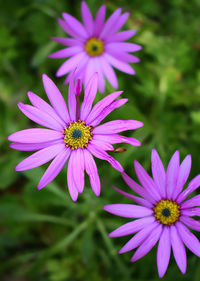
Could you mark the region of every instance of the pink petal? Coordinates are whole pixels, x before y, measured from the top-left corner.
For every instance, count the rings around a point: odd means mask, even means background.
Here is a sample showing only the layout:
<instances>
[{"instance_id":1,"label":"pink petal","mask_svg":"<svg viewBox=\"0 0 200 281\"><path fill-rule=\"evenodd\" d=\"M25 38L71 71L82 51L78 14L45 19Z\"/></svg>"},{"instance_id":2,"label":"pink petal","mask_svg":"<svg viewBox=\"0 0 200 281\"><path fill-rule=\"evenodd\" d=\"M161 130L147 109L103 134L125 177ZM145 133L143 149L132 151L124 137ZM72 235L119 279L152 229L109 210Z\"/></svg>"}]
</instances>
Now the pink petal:
<instances>
[{"instance_id":1,"label":"pink petal","mask_svg":"<svg viewBox=\"0 0 200 281\"><path fill-rule=\"evenodd\" d=\"M58 17L58 22L62 29L71 36L83 41L85 39L77 32L76 31L76 30L65 21L59 18Z\"/></svg>"},{"instance_id":2,"label":"pink petal","mask_svg":"<svg viewBox=\"0 0 200 281\"><path fill-rule=\"evenodd\" d=\"M127 12L125 13L119 17L119 19L116 23L112 29L112 33L115 33L116 32L124 25L128 18L130 14L128 13L130 12Z\"/></svg>"},{"instance_id":3,"label":"pink petal","mask_svg":"<svg viewBox=\"0 0 200 281\"><path fill-rule=\"evenodd\" d=\"M137 232L144 228L146 228L149 224L152 225L152 224L155 220L154 216L149 216L151 217L146 217L129 222L121 226L109 234L109 237L119 237L129 235Z\"/></svg>"},{"instance_id":4,"label":"pink petal","mask_svg":"<svg viewBox=\"0 0 200 281\"><path fill-rule=\"evenodd\" d=\"M71 152L71 156L70 158L72 162L72 168L73 178L76 186L79 193L82 193L84 188L84 159L83 150L81 149L77 149Z\"/></svg>"},{"instance_id":5,"label":"pink petal","mask_svg":"<svg viewBox=\"0 0 200 281\"><path fill-rule=\"evenodd\" d=\"M165 182L166 178L165 175L165 171L164 167L156 150L154 148L152 151L151 158L152 174L155 182L158 187L159 191L163 198L164 197L166 196L165 186L166 184Z\"/></svg>"},{"instance_id":6,"label":"pink petal","mask_svg":"<svg viewBox=\"0 0 200 281\"><path fill-rule=\"evenodd\" d=\"M128 130L136 129L142 127L144 124L142 122L135 120L113 120L115 121L111 121L98 126L94 128L93 133L96 134L110 134L122 132Z\"/></svg>"},{"instance_id":7,"label":"pink petal","mask_svg":"<svg viewBox=\"0 0 200 281\"><path fill-rule=\"evenodd\" d=\"M181 209L183 209L199 206L200 204L200 194L196 196L195 196L192 198L186 201L181 204Z\"/></svg>"},{"instance_id":8,"label":"pink petal","mask_svg":"<svg viewBox=\"0 0 200 281\"><path fill-rule=\"evenodd\" d=\"M110 213L118 216L130 218L138 218L147 216L151 216L153 213L153 211L151 209L141 206L130 204L114 204L110 205L107 205L103 207L104 209L105 210Z\"/></svg>"},{"instance_id":9,"label":"pink petal","mask_svg":"<svg viewBox=\"0 0 200 281\"><path fill-rule=\"evenodd\" d=\"M200 208L197 208L183 209L183 211L181 207L181 213L182 215L191 216L200 216Z\"/></svg>"},{"instance_id":10,"label":"pink petal","mask_svg":"<svg viewBox=\"0 0 200 281\"><path fill-rule=\"evenodd\" d=\"M69 113L71 121L77 121L76 112L76 102L75 89L74 80L75 76L75 72L74 72L71 78L69 83L68 94L68 103Z\"/></svg>"},{"instance_id":11,"label":"pink petal","mask_svg":"<svg viewBox=\"0 0 200 281\"><path fill-rule=\"evenodd\" d=\"M85 26L85 28L90 36L92 35L93 31L93 25L94 27L92 15L86 3L85 2L84 0L81 5L81 9L83 22Z\"/></svg>"},{"instance_id":12,"label":"pink petal","mask_svg":"<svg viewBox=\"0 0 200 281\"><path fill-rule=\"evenodd\" d=\"M175 200L182 190L189 176L191 168L191 155L187 155L183 161L180 166L179 171L177 182L177 186L174 190L172 195L172 199Z\"/></svg>"},{"instance_id":13,"label":"pink petal","mask_svg":"<svg viewBox=\"0 0 200 281\"><path fill-rule=\"evenodd\" d=\"M114 50L117 49L118 49L124 52L135 52L141 50L142 48L141 46L136 44L124 42L117 42L115 43L108 43L106 47Z\"/></svg>"},{"instance_id":14,"label":"pink petal","mask_svg":"<svg viewBox=\"0 0 200 281\"><path fill-rule=\"evenodd\" d=\"M43 74L43 82L46 93L49 99L57 114L67 123L71 122L70 121L70 119L67 107L64 99L60 92L54 83L47 75Z\"/></svg>"},{"instance_id":15,"label":"pink petal","mask_svg":"<svg viewBox=\"0 0 200 281\"><path fill-rule=\"evenodd\" d=\"M112 56L107 53L105 53L104 56L107 61L113 66L119 70L123 72L127 73L134 76L135 72L132 67L128 64L124 62L119 60L116 58Z\"/></svg>"},{"instance_id":16,"label":"pink petal","mask_svg":"<svg viewBox=\"0 0 200 281\"><path fill-rule=\"evenodd\" d=\"M179 172L179 151L176 151L172 157L169 163L166 174L166 186L167 198L170 199L172 198L173 191L176 189L178 176Z\"/></svg>"},{"instance_id":17,"label":"pink petal","mask_svg":"<svg viewBox=\"0 0 200 281\"><path fill-rule=\"evenodd\" d=\"M169 263L171 251L170 233L170 228L168 227L164 227L159 242L157 252L157 264L159 276L161 278L163 277L167 269Z\"/></svg>"},{"instance_id":18,"label":"pink petal","mask_svg":"<svg viewBox=\"0 0 200 281\"><path fill-rule=\"evenodd\" d=\"M106 53L119 60L120 61L127 63L136 63L140 62L140 59L135 56L132 55L125 52L118 48L116 49L111 48L113 47L107 46L106 47Z\"/></svg>"},{"instance_id":19,"label":"pink petal","mask_svg":"<svg viewBox=\"0 0 200 281\"><path fill-rule=\"evenodd\" d=\"M173 224L170 228L170 238L173 252L174 256L175 259L178 266L183 274L185 274L186 273L187 261L186 253L184 245L177 231L176 226L173 226Z\"/></svg>"},{"instance_id":20,"label":"pink petal","mask_svg":"<svg viewBox=\"0 0 200 281\"><path fill-rule=\"evenodd\" d=\"M18 106L22 113L26 116L31 120L40 125L54 130L61 131L63 130L63 126L59 123L53 118L48 114L42 111L37 108L30 105L26 105L22 103L18 103Z\"/></svg>"},{"instance_id":21,"label":"pink petal","mask_svg":"<svg viewBox=\"0 0 200 281\"><path fill-rule=\"evenodd\" d=\"M100 92L100 93L104 93L105 89L105 81L102 68L101 69L101 65L99 59L100 58L95 58L94 61L96 69L96 70L98 73L98 88Z\"/></svg>"},{"instance_id":22,"label":"pink petal","mask_svg":"<svg viewBox=\"0 0 200 281\"><path fill-rule=\"evenodd\" d=\"M107 37L106 40L108 42L117 42L124 41L129 39L136 34L136 30L127 30L125 31L121 31L121 32L110 35L108 39Z\"/></svg>"},{"instance_id":23,"label":"pink petal","mask_svg":"<svg viewBox=\"0 0 200 281\"><path fill-rule=\"evenodd\" d=\"M94 62L95 58L89 58L88 64L87 65L85 69L85 76L84 78L85 84L86 86L89 82L89 81L94 73L95 73L95 64Z\"/></svg>"},{"instance_id":24,"label":"pink petal","mask_svg":"<svg viewBox=\"0 0 200 281\"><path fill-rule=\"evenodd\" d=\"M105 150L112 151L114 150L114 147L110 144L102 140L98 140L93 137L93 138L90 142L91 145L95 144L94 145L97 147L101 147L101 149L107 151Z\"/></svg>"},{"instance_id":25,"label":"pink petal","mask_svg":"<svg viewBox=\"0 0 200 281\"><path fill-rule=\"evenodd\" d=\"M182 215L180 218L180 221L188 227L194 230L199 231L200 231L200 221L194 220L194 219L187 216Z\"/></svg>"},{"instance_id":26,"label":"pink petal","mask_svg":"<svg viewBox=\"0 0 200 281\"><path fill-rule=\"evenodd\" d=\"M83 102L81 106L81 115L80 113L81 120L86 120L87 117L91 110L93 102L95 98L97 92L98 80L98 75L96 72L90 79L85 89L84 98Z\"/></svg>"},{"instance_id":27,"label":"pink petal","mask_svg":"<svg viewBox=\"0 0 200 281\"><path fill-rule=\"evenodd\" d=\"M134 262L146 255L153 247L156 244L160 237L162 231L162 227L159 223L158 226L152 230L151 234L150 234L147 238L136 251L131 260L131 262Z\"/></svg>"},{"instance_id":28,"label":"pink petal","mask_svg":"<svg viewBox=\"0 0 200 281\"><path fill-rule=\"evenodd\" d=\"M16 132L9 136L8 139L9 141L23 143L40 143L57 140L62 139L63 139L63 134L60 132L52 130L46 129L34 128L32 129L28 129Z\"/></svg>"},{"instance_id":29,"label":"pink petal","mask_svg":"<svg viewBox=\"0 0 200 281\"><path fill-rule=\"evenodd\" d=\"M99 36L100 40L101 39L107 38L105 37L111 32L120 16L121 10L119 7L108 19L105 24Z\"/></svg>"},{"instance_id":30,"label":"pink petal","mask_svg":"<svg viewBox=\"0 0 200 281\"><path fill-rule=\"evenodd\" d=\"M117 134L113 134L111 135L94 135L93 138L99 140L103 140L107 142L112 144L121 143L126 143L130 144L134 146L140 146L141 144L138 140L130 137L125 137Z\"/></svg>"},{"instance_id":31,"label":"pink petal","mask_svg":"<svg viewBox=\"0 0 200 281\"><path fill-rule=\"evenodd\" d=\"M100 194L100 187L101 189L100 181L96 164L91 154L86 149L83 151L84 155L85 168L88 175L90 179L91 186L96 196L99 196Z\"/></svg>"},{"instance_id":32,"label":"pink petal","mask_svg":"<svg viewBox=\"0 0 200 281\"><path fill-rule=\"evenodd\" d=\"M106 10L106 6L104 5L102 5L98 11L94 22L93 32L94 36L98 36L102 30L104 25L105 16Z\"/></svg>"},{"instance_id":33,"label":"pink petal","mask_svg":"<svg viewBox=\"0 0 200 281\"><path fill-rule=\"evenodd\" d=\"M81 23L79 21L69 14L65 13L62 14L62 15L64 19L67 23L71 30L73 30L73 32L77 34L81 37L85 39L86 39L88 35L85 29Z\"/></svg>"},{"instance_id":34,"label":"pink petal","mask_svg":"<svg viewBox=\"0 0 200 281\"><path fill-rule=\"evenodd\" d=\"M78 197L78 192L74 181L73 174L73 167L71 157L69 159L67 173L67 177L68 189L71 197L73 201L76 201Z\"/></svg>"},{"instance_id":35,"label":"pink petal","mask_svg":"<svg viewBox=\"0 0 200 281\"><path fill-rule=\"evenodd\" d=\"M55 37L51 37L52 40L59 43L63 45L70 46L78 46L76 45L80 46L83 46L83 43L79 40L71 38L65 38Z\"/></svg>"},{"instance_id":36,"label":"pink petal","mask_svg":"<svg viewBox=\"0 0 200 281\"><path fill-rule=\"evenodd\" d=\"M190 193L197 189L200 185L200 175L197 175L189 184L187 188L178 196L177 201L179 203L180 203L185 200Z\"/></svg>"},{"instance_id":37,"label":"pink petal","mask_svg":"<svg viewBox=\"0 0 200 281\"><path fill-rule=\"evenodd\" d=\"M38 185L37 189L41 189L50 183L60 172L64 166L70 155L71 150L70 149L65 147L54 159L49 166L42 177Z\"/></svg>"},{"instance_id":38,"label":"pink petal","mask_svg":"<svg viewBox=\"0 0 200 281\"><path fill-rule=\"evenodd\" d=\"M76 54L81 52L84 49L80 46L74 46L76 47L71 47L60 50L53 53L48 56L50 58L65 58L76 55Z\"/></svg>"},{"instance_id":39,"label":"pink petal","mask_svg":"<svg viewBox=\"0 0 200 281\"><path fill-rule=\"evenodd\" d=\"M109 82L114 88L118 88L118 83L116 75L113 69L104 57L103 55L100 60L101 66L102 69L105 76Z\"/></svg>"},{"instance_id":40,"label":"pink petal","mask_svg":"<svg viewBox=\"0 0 200 281\"><path fill-rule=\"evenodd\" d=\"M18 171L22 171L34 168L42 165L48 162L55 157L58 153L65 148L65 144L64 143L62 144L56 144L38 151L33 154L22 161L16 166L15 170Z\"/></svg>"},{"instance_id":41,"label":"pink petal","mask_svg":"<svg viewBox=\"0 0 200 281\"><path fill-rule=\"evenodd\" d=\"M199 257L200 257L200 244L198 239L190 232L188 228L183 225L182 223L178 222L177 221L176 225L178 232L182 240L189 250Z\"/></svg>"},{"instance_id":42,"label":"pink petal","mask_svg":"<svg viewBox=\"0 0 200 281\"><path fill-rule=\"evenodd\" d=\"M63 143L63 142L62 138L61 140L52 141L40 143L11 143L9 146L13 149L23 151L34 151L42 149L58 143Z\"/></svg>"}]
</instances>

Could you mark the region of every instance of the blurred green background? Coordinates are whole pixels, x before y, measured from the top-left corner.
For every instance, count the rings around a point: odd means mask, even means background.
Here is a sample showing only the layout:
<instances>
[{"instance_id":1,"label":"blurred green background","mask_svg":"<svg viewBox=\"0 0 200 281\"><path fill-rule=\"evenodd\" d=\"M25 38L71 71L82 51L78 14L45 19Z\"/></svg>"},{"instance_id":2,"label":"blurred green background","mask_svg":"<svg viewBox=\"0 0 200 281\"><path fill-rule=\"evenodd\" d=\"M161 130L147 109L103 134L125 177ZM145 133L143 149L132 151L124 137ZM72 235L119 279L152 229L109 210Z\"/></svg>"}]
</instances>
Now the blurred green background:
<instances>
[{"instance_id":1,"label":"blurred green background","mask_svg":"<svg viewBox=\"0 0 200 281\"><path fill-rule=\"evenodd\" d=\"M20 152L9 149L7 136L15 131L34 126L17 108L17 101L28 102L26 93L29 89L46 99L40 75L44 72L53 79L62 91L65 97L67 96L67 86L63 84L64 78L56 79L54 75L63 60L54 60L46 58L50 53L62 47L50 40L50 36L65 36L56 20L64 10L80 19L80 1L56 0L18 0L6 1L0 0L0 194L0 217L1 221L0 236L0 281L85 281L116 280L129 281L158 280L156 264L156 249L135 264L129 262L133 252L118 256L117 252L125 243L129 237L109 239L107 234L128 220L109 215L102 210L102 205L110 203L131 203L127 198L123 198L112 189L112 184L129 192L128 187L122 182L120 174L102 161L97 161L102 185L101 198L96 198L92 191L87 180L84 192L79 198L77 203L73 203L68 194L66 182L66 167L61 173L49 186L40 191L36 191L37 184L46 167L44 166L25 172L15 172L14 167L19 161L28 156L29 152ZM193 163L190 179L199 173L200 167L199 147L200 143L200 70L199 66L200 34L199 16L200 0L144 0L112 0L103 2L107 5L107 17L118 7L131 13L125 29L138 29L137 35L130 41L143 45L143 49L138 54L141 60L140 64L135 64L136 76L130 76L117 71L120 89L124 90L124 97L129 97L129 103L111 114L110 119L136 119L144 122L144 127L127 135L137 137L144 145L138 149L124 144L127 149L126 153L114 155L124 166L129 175L135 178L133 167L133 160L138 159L150 173L150 156L152 148L156 148L160 154L165 166L176 149L180 149L181 159L191 152ZM200 261L188 251L188 267L186 276L181 274L172 258L164 280L200 281ZM94 15L102 1L87 0ZM106 94L114 90L107 85ZM102 96L98 93L97 100Z\"/></svg>"}]
</instances>

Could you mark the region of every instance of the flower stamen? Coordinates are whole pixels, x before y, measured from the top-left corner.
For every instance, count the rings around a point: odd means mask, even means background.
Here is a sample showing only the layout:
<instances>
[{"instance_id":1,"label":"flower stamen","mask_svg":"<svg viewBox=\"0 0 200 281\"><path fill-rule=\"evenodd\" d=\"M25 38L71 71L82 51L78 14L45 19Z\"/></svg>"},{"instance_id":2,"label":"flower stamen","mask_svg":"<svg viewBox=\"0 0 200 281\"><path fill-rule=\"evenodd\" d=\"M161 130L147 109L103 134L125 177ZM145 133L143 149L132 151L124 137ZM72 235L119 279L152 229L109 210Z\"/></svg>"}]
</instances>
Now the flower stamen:
<instances>
[{"instance_id":1,"label":"flower stamen","mask_svg":"<svg viewBox=\"0 0 200 281\"><path fill-rule=\"evenodd\" d=\"M93 37L89 39L85 44L85 50L87 54L91 57L94 57L102 55L104 51L104 42L102 40L95 38L97 37Z\"/></svg>"},{"instance_id":2,"label":"flower stamen","mask_svg":"<svg viewBox=\"0 0 200 281\"><path fill-rule=\"evenodd\" d=\"M153 210L154 210L154 216L155 216L157 221L162 224L167 225L169 226L173 224L179 219L180 215L180 207L175 201L169 200L160 200L155 206Z\"/></svg>"}]
</instances>

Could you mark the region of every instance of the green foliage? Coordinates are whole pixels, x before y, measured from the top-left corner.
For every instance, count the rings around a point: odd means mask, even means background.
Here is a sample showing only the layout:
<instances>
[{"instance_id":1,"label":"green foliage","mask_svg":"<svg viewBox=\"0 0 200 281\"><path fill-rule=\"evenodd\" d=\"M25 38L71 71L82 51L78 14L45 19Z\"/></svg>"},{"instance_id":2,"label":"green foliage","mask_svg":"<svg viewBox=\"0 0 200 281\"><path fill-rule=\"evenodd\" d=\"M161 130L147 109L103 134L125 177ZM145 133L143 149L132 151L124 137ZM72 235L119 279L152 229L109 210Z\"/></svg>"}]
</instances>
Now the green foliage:
<instances>
[{"instance_id":1,"label":"green foliage","mask_svg":"<svg viewBox=\"0 0 200 281\"><path fill-rule=\"evenodd\" d=\"M110 186L114 185L128 191L128 187L122 181L119 173L102 161L97 161L102 185L101 197L97 199L92 192L87 178L85 190L75 205L69 197L66 182L66 167L61 173L49 186L40 191L35 190L45 166L21 173L15 172L14 167L21 159L30 153L13 151L8 147L7 136L15 131L30 127L32 123L18 111L17 101L27 102L26 92L30 90L39 94L42 98L46 99L41 80L41 73L47 73L65 94L68 88L63 84L64 78L56 79L54 75L61 62L46 57L61 46L49 40L51 36L64 36L56 20L64 10L80 19L80 1L49 0L15 1L0 1L0 147L0 183L1 195L0 200L1 226L0 241L1 246L0 281L32 280L45 281L87 281L114 280L131 281L158 280L156 265L156 249L134 265L129 262L132 252L120 256L116 254L128 238L108 239L107 234L126 221L110 215L101 210L103 205L109 203L129 202L114 191ZM138 33L131 41L140 44L144 47L138 54L142 62L134 66L137 73L134 77L118 72L119 88L124 90L124 97L129 97L129 103L114 112L110 118L117 119L136 119L144 122L144 128L126 134L137 138L144 144L138 149L124 144L127 150L124 154L115 155L130 175L135 178L133 170L133 160L136 159L142 163L146 169L150 171L150 155L152 148L156 148L166 165L174 150L179 149L182 159L188 153L192 154L193 164L191 178L199 172L200 163L199 152L200 136L199 132L200 118L200 77L198 52L200 48L199 25L200 0L169 0L163 1L151 0L145 1L111 0L106 2L108 15L119 6L131 13L125 28L137 29ZM164 280L199 281L199 261L188 252L188 267L186 276L181 275L173 258ZM99 1L87 0L94 14L100 5ZM113 90L108 84L106 93ZM99 93L97 99L101 98Z\"/></svg>"}]
</instances>

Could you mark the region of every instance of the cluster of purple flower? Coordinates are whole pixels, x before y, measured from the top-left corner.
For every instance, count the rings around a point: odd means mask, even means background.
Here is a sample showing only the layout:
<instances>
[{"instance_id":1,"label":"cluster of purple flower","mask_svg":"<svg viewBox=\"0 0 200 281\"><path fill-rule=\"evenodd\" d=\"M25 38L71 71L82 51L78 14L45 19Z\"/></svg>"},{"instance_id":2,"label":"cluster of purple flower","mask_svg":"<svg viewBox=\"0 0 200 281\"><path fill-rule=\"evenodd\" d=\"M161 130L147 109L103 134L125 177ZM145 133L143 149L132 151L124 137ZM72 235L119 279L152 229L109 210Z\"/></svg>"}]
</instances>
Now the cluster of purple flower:
<instances>
[{"instance_id":1,"label":"cluster of purple flower","mask_svg":"<svg viewBox=\"0 0 200 281\"><path fill-rule=\"evenodd\" d=\"M16 171L28 170L52 161L39 182L38 189L45 187L58 175L68 160L67 177L68 188L72 200L76 201L79 193L83 193L84 185L84 173L88 174L93 191L98 197L100 193L100 179L94 157L105 160L111 164L113 168L119 171L127 185L140 196L132 195L114 187L115 190L132 200L137 204L118 204L108 205L104 207L106 211L118 216L137 219L127 223L112 232L109 237L118 237L137 233L124 246L119 253L123 253L138 248L130 261L134 262L147 254L158 241L157 262L159 277L163 277L167 269L172 248L175 259L182 273L186 273L186 255L185 246L189 248L195 255L200 256L200 243L187 227L200 231L200 222L191 217L200 215L200 194L186 201L187 196L200 186L200 174L189 183L187 188L183 190L191 169L191 155L187 156L180 165L179 160L179 151L175 152L171 159L166 172L156 150L152 150L152 179L137 161L134 162L134 168L141 185L138 184L125 173L122 165L106 151L114 151L113 143L127 143L134 146L142 145L137 139L120 135L118 133L139 128L143 126L142 122L134 120L119 120L111 121L101 124L102 120L110 114L113 110L122 106L129 100L125 98L117 99L123 91L113 92L92 106L98 89L102 94L105 90L105 77L115 89L119 86L113 67L126 73L134 75L134 71L128 63L135 63L140 60L129 53L142 49L138 44L123 42L135 35L135 30L130 30L118 32L127 20L129 13L121 14L121 9L117 9L105 23L105 5L101 6L94 20L87 4L83 1L81 7L83 24L67 13L63 13L63 19L58 19L59 25L72 37L66 38L53 37L52 39L68 47L50 55L51 58L68 58L57 71L56 76L68 75L64 83L69 83L68 98L68 106L57 87L47 75L43 74L43 82L45 90L51 105L32 92L27 92L31 105L19 103L18 107L29 119L46 128L36 128L23 130L12 134L8 138L11 148L23 151L37 151L16 166ZM81 102L81 95L84 91L84 95ZM85 86L82 92L82 82Z\"/></svg>"}]
</instances>

